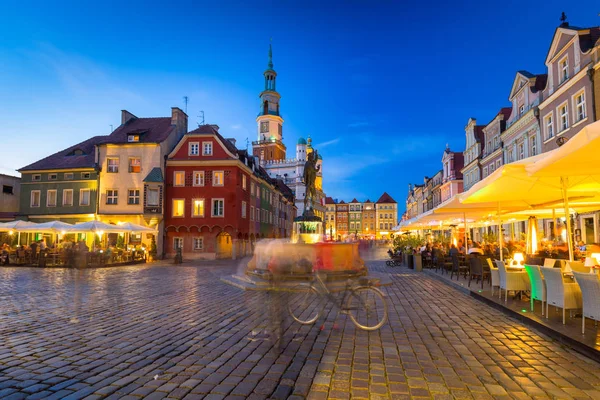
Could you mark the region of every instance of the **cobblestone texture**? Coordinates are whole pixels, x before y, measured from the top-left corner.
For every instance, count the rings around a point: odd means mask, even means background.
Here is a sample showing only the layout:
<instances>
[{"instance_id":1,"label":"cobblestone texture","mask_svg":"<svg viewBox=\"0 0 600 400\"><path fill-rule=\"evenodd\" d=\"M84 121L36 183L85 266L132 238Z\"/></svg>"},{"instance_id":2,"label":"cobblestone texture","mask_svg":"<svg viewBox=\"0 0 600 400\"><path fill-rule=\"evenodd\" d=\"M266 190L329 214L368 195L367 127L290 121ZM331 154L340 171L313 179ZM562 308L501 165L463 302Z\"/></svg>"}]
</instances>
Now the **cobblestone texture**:
<instances>
[{"instance_id":1,"label":"cobblestone texture","mask_svg":"<svg viewBox=\"0 0 600 400\"><path fill-rule=\"evenodd\" d=\"M0 399L98 399L102 398L151 399L267 399L346 399L350 398L397 399L521 399L582 398L600 399L600 366L500 313L427 276L397 268L389 269L380 262L369 262L372 269L391 273L393 285L383 289L389 297L390 320L379 332L358 331L347 317L329 309L326 318L313 326L301 326L288 318L284 324L284 336L278 349L262 331L268 324L266 293L246 292L219 282L220 276L237 272L238 265L169 267L152 265L82 271L54 269L0 268Z\"/></svg>"}]
</instances>

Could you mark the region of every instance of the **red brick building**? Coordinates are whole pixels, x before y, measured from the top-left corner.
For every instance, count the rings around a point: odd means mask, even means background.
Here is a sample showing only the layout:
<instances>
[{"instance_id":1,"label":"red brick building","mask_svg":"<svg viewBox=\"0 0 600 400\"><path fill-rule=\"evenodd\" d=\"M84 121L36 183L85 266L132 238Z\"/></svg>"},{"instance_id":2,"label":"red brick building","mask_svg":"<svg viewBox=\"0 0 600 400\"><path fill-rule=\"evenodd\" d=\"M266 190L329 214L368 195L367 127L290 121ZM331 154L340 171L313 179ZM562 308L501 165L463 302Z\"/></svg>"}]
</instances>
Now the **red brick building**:
<instances>
[{"instance_id":1,"label":"red brick building","mask_svg":"<svg viewBox=\"0 0 600 400\"><path fill-rule=\"evenodd\" d=\"M347 203L346 204L343 200L336 204L336 233L339 240L343 240L348 235L349 231L349 226L348 222L349 216L349 207Z\"/></svg>"},{"instance_id":2,"label":"red brick building","mask_svg":"<svg viewBox=\"0 0 600 400\"><path fill-rule=\"evenodd\" d=\"M184 258L190 259L236 258L250 253L255 241L267 237L286 237L291 234L293 219L296 215L293 194L282 182L271 178L248 153L235 147L235 140L222 138L217 125L204 125L185 135L170 154L166 162L165 253L169 256L175 255L177 247L181 247Z\"/></svg>"}]
</instances>

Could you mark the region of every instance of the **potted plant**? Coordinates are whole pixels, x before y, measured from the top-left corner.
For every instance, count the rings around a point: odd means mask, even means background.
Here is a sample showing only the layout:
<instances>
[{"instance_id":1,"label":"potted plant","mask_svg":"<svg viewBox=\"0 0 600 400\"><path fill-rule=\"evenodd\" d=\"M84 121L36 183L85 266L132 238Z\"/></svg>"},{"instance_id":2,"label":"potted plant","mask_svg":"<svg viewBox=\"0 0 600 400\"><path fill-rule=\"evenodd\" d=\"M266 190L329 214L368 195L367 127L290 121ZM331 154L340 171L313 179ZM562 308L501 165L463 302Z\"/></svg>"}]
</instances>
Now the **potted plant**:
<instances>
[{"instance_id":1,"label":"potted plant","mask_svg":"<svg viewBox=\"0 0 600 400\"><path fill-rule=\"evenodd\" d=\"M148 254L148 261L152 261L156 259L157 251L157 249L155 237L156 236L152 235L151 240L150 248Z\"/></svg>"}]
</instances>

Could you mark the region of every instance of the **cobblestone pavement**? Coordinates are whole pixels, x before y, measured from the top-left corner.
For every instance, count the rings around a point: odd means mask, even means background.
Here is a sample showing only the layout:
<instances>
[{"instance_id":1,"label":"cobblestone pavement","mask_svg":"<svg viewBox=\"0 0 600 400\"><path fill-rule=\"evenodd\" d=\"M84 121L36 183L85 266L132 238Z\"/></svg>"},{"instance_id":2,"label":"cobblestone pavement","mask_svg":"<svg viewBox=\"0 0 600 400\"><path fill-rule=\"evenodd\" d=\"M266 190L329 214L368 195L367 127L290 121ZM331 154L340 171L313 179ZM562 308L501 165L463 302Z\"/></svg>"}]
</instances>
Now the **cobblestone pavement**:
<instances>
[{"instance_id":1,"label":"cobblestone pavement","mask_svg":"<svg viewBox=\"0 0 600 400\"><path fill-rule=\"evenodd\" d=\"M600 366L500 313L427 276L398 268L386 268L383 262L370 261L370 269L392 273L393 286L385 288L390 305L389 323L375 333L357 330L345 315L329 310L324 325L303 326L286 319L281 349L277 349L267 335L260 333L268 321L266 293L244 292L220 282L218 276L234 273L240 267L221 263L217 266L139 266L81 271L53 269L0 268L0 399L149 398L219 399L224 398L280 399L363 398L483 399L522 398L600 398Z\"/></svg>"}]
</instances>

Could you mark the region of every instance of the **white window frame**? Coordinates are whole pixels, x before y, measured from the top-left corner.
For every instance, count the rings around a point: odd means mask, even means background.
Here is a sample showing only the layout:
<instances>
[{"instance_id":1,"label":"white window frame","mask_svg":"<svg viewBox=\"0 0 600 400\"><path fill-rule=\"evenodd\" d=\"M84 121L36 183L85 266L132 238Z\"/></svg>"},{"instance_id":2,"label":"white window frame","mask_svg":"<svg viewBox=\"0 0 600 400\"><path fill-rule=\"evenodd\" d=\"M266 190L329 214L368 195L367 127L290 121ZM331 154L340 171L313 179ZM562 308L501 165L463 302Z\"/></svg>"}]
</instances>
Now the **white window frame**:
<instances>
[{"instance_id":1,"label":"white window frame","mask_svg":"<svg viewBox=\"0 0 600 400\"><path fill-rule=\"evenodd\" d=\"M182 237L174 237L173 240L173 249L176 251L179 247L183 252L184 244L184 238ZM180 246L177 246L177 244L180 244Z\"/></svg>"},{"instance_id":2,"label":"white window frame","mask_svg":"<svg viewBox=\"0 0 600 400\"><path fill-rule=\"evenodd\" d=\"M560 76L559 85L563 83L569 79L569 75L568 70L569 64L568 55L566 55L561 59L560 59L558 64L559 68Z\"/></svg>"},{"instance_id":3,"label":"white window frame","mask_svg":"<svg viewBox=\"0 0 600 400\"><path fill-rule=\"evenodd\" d=\"M107 173L118 173L119 171L119 157L107 157ZM116 160L116 165L112 165L110 164L111 160Z\"/></svg>"},{"instance_id":4,"label":"white window frame","mask_svg":"<svg viewBox=\"0 0 600 400\"><path fill-rule=\"evenodd\" d=\"M185 185L185 171L174 171L173 174L173 186L176 187L184 187ZM182 184L177 184L177 178L178 174L182 174L183 178L182 180Z\"/></svg>"},{"instance_id":5,"label":"white window frame","mask_svg":"<svg viewBox=\"0 0 600 400\"><path fill-rule=\"evenodd\" d=\"M41 207L41 190L32 190L30 194L30 207L34 208L38 208ZM34 200L34 194L37 194L37 205L35 205Z\"/></svg>"},{"instance_id":6,"label":"white window frame","mask_svg":"<svg viewBox=\"0 0 600 400\"><path fill-rule=\"evenodd\" d=\"M199 156L200 152L200 143L198 142L189 142L188 145L188 156Z\"/></svg>"},{"instance_id":7,"label":"white window frame","mask_svg":"<svg viewBox=\"0 0 600 400\"><path fill-rule=\"evenodd\" d=\"M254 182L251 182L250 189L251 189L250 192L251 196L254 196L255 194L255 189L254 189L255 187Z\"/></svg>"},{"instance_id":8,"label":"white window frame","mask_svg":"<svg viewBox=\"0 0 600 400\"><path fill-rule=\"evenodd\" d=\"M242 173L242 188L245 190L247 190L247 179L246 175Z\"/></svg>"},{"instance_id":9,"label":"white window frame","mask_svg":"<svg viewBox=\"0 0 600 400\"><path fill-rule=\"evenodd\" d=\"M58 178L58 174L56 173L49 173L48 176L48 180L51 181L56 181Z\"/></svg>"},{"instance_id":10,"label":"white window frame","mask_svg":"<svg viewBox=\"0 0 600 400\"><path fill-rule=\"evenodd\" d=\"M141 157L128 157L128 172L131 173L141 173L142 171L142 164ZM132 160L133 161L138 159L139 165L136 165L132 164ZM139 166L139 171L134 171L133 168Z\"/></svg>"},{"instance_id":11,"label":"white window frame","mask_svg":"<svg viewBox=\"0 0 600 400\"><path fill-rule=\"evenodd\" d=\"M569 118L568 101L565 101L557 107L557 114L559 117L559 127L560 129L558 133L562 133L568 129L569 129ZM566 124L563 124L563 117L566 118ZM561 110L564 106L565 111L563 114Z\"/></svg>"},{"instance_id":12,"label":"white window frame","mask_svg":"<svg viewBox=\"0 0 600 400\"><path fill-rule=\"evenodd\" d=\"M42 181L41 180L41 174L32 174L32 179L30 179L34 182Z\"/></svg>"},{"instance_id":13,"label":"white window frame","mask_svg":"<svg viewBox=\"0 0 600 400\"><path fill-rule=\"evenodd\" d=\"M57 195L57 190L55 189L48 189L47 192L46 206L49 207L56 207L58 203ZM50 193L53 193L54 195L54 204L50 204L49 199L50 201Z\"/></svg>"},{"instance_id":14,"label":"white window frame","mask_svg":"<svg viewBox=\"0 0 600 400\"><path fill-rule=\"evenodd\" d=\"M545 123L545 133L546 140L553 138L555 134L554 129L554 122L553 113L552 111L547 115L546 115L544 119Z\"/></svg>"},{"instance_id":15,"label":"white window frame","mask_svg":"<svg viewBox=\"0 0 600 400\"><path fill-rule=\"evenodd\" d=\"M128 135L128 142L130 143L139 142L139 135Z\"/></svg>"},{"instance_id":16,"label":"white window frame","mask_svg":"<svg viewBox=\"0 0 600 400\"><path fill-rule=\"evenodd\" d=\"M146 206L151 207L158 207L160 204L160 192L159 188L154 188L148 187L146 191ZM148 194L150 191L155 192L157 193L156 200L156 204L151 204L149 200L150 196L148 196Z\"/></svg>"},{"instance_id":17,"label":"white window frame","mask_svg":"<svg viewBox=\"0 0 600 400\"><path fill-rule=\"evenodd\" d=\"M254 221L255 217L254 219L254 206L250 206L250 221Z\"/></svg>"},{"instance_id":18,"label":"white window frame","mask_svg":"<svg viewBox=\"0 0 600 400\"><path fill-rule=\"evenodd\" d=\"M500 168L502 164L501 165L501 160L499 159L497 160L496 161L496 169Z\"/></svg>"},{"instance_id":19,"label":"white window frame","mask_svg":"<svg viewBox=\"0 0 600 400\"><path fill-rule=\"evenodd\" d=\"M199 187L204 186L205 186L205 172L203 171L194 171L193 174L193 186ZM200 180L198 179L199 177L200 179Z\"/></svg>"},{"instance_id":20,"label":"white window frame","mask_svg":"<svg viewBox=\"0 0 600 400\"><path fill-rule=\"evenodd\" d=\"M73 198L74 194L73 193L73 189L63 189L62 198L62 205L65 206L73 206ZM70 203L68 203L65 201L66 197L65 195L66 193L70 193L71 199Z\"/></svg>"},{"instance_id":21,"label":"white window frame","mask_svg":"<svg viewBox=\"0 0 600 400\"><path fill-rule=\"evenodd\" d=\"M203 237L193 237L192 242L193 240L193 250L196 251L202 251L204 250L203 241L204 243ZM200 242L200 246L196 245Z\"/></svg>"},{"instance_id":22,"label":"white window frame","mask_svg":"<svg viewBox=\"0 0 600 400\"><path fill-rule=\"evenodd\" d=\"M89 206L91 202L91 189L87 188L81 188L79 192L79 205L82 206ZM83 203L84 196L83 195L86 191L88 194L88 199L87 204L85 203Z\"/></svg>"},{"instance_id":23,"label":"white window frame","mask_svg":"<svg viewBox=\"0 0 600 400\"><path fill-rule=\"evenodd\" d=\"M183 198L173 198L171 201L171 217L174 218L185 218L185 199ZM176 215L174 214L175 208L175 202L178 201L182 201L183 203L182 211L182 215Z\"/></svg>"},{"instance_id":24,"label":"white window frame","mask_svg":"<svg viewBox=\"0 0 600 400\"><path fill-rule=\"evenodd\" d=\"M71 171L71 173L64 173L64 180L72 180L74 179L74 175Z\"/></svg>"},{"instance_id":25,"label":"white window frame","mask_svg":"<svg viewBox=\"0 0 600 400\"><path fill-rule=\"evenodd\" d=\"M108 205L117 205L118 203L118 189L106 189L106 200L105 204ZM109 202L109 198L113 199L115 200L114 204L113 202ZM111 192L111 194L109 197L109 192Z\"/></svg>"},{"instance_id":26,"label":"white window frame","mask_svg":"<svg viewBox=\"0 0 600 400\"><path fill-rule=\"evenodd\" d=\"M191 214L192 218L204 218L205 214L206 202L204 198L192 198L191 207ZM200 214L197 215L195 211L196 211L195 205L196 201L202 201L203 205L202 208L202 212L201 216Z\"/></svg>"},{"instance_id":27,"label":"white window frame","mask_svg":"<svg viewBox=\"0 0 600 400\"><path fill-rule=\"evenodd\" d=\"M211 199L211 217L216 218L224 218L225 209L224 204L224 198L215 198ZM215 215L214 212L214 206L216 201L222 202L221 213L221 215Z\"/></svg>"},{"instance_id":28,"label":"white window frame","mask_svg":"<svg viewBox=\"0 0 600 400\"><path fill-rule=\"evenodd\" d=\"M529 137L529 144L530 152L530 156L535 156L537 153L537 142L536 137L537 136L533 135Z\"/></svg>"},{"instance_id":29,"label":"white window frame","mask_svg":"<svg viewBox=\"0 0 600 400\"><path fill-rule=\"evenodd\" d=\"M216 186L220 187L224 186L224 171L222 170L218 170L220 171L213 171L212 184L212 186ZM222 175L222 180L220 183L216 183L217 180L216 177L219 173L220 174Z\"/></svg>"},{"instance_id":30,"label":"white window frame","mask_svg":"<svg viewBox=\"0 0 600 400\"><path fill-rule=\"evenodd\" d=\"M247 203L244 201L242 201L241 216L243 219L247 218Z\"/></svg>"},{"instance_id":31,"label":"white window frame","mask_svg":"<svg viewBox=\"0 0 600 400\"><path fill-rule=\"evenodd\" d=\"M483 168L483 177L484 177L488 176L488 168L487 166Z\"/></svg>"},{"instance_id":32,"label":"white window frame","mask_svg":"<svg viewBox=\"0 0 600 400\"><path fill-rule=\"evenodd\" d=\"M202 156L212 156L213 154L213 145L212 141L204 141L206 142L202 142Z\"/></svg>"},{"instance_id":33,"label":"white window frame","mask_svg":"<svg viewBox=\"0 0 600 400\"><path fill-rule=\"evenodd\" d=\"M140 203L140 189L134 188L133 189L129 189L127 190L128 194L127 199L127 204L130 205L139 205ZM132 204L131 199L134 199L134 201L137 197L137 203L133 202ZM131 193L133 190L134 194L132 197ZM137 196L136 197L135 192L137 192Z\"/></svg>"},{"instance_id":34,"label":"white window frame","mask_svg":"<svg viewBox=\"0 0 600 400\"><path fill-rule=\"evenodd\" d=\"M91 175L91 173L89 172L81 172L81 179L90 179Z\"/></svg>"},{"instance_id":35,"label":"white window frame","mask_svg":"<svg viewBox=\"0 0 600 400\"><path fill-rule=\"evenodd\" d=\"M572 97L574 113L574 119L573 117L574 123L576 123L584 120L587 118L586 107L586 102L585 89L582 89L582 90L578 92ZM580 95L582 98L582 102L581 104L577 103L577 99ZM582 114L580 118L579 108L581 108L582 112Z\"/></svg>"}]
</instances>

